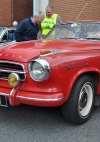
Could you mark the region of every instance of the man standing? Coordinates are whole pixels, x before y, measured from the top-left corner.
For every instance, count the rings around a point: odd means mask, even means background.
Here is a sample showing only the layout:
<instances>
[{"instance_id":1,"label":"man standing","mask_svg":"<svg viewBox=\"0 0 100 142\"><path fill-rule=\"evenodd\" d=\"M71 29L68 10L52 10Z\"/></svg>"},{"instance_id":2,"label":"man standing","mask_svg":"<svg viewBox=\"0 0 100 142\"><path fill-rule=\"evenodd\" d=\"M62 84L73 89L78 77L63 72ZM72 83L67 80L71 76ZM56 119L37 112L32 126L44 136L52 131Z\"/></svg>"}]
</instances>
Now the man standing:
<instances>
[{"instance_id":1,"label":"man standing","mask_svg":"<svg viewBox=\"0 0 100 142\"><path fill-rule=\"evenodd\" d=\"M59 15L58 14L54 14L53 9L53 7L49 5L46 7L46 14L42 22L41 23L41 33L43 38L47 35L54 26L55 24L59 23L63 22L62 21Z\"/></svg>"},{"instance_id":2,"label":"man standing","mask_svg":"<svg viewBox=\"0 0 100 142\"><path fill-rule=\"evenodd\" d=\"M44 13L42 12L40 12L35 15L35 16L22 20L19 24L15 32L15 38L17 42L27 41L32 40L36 40L37 39L37 35L39 31L40 27L40 25L39 25L44 17Z\"/></svg>"}]
</instances>

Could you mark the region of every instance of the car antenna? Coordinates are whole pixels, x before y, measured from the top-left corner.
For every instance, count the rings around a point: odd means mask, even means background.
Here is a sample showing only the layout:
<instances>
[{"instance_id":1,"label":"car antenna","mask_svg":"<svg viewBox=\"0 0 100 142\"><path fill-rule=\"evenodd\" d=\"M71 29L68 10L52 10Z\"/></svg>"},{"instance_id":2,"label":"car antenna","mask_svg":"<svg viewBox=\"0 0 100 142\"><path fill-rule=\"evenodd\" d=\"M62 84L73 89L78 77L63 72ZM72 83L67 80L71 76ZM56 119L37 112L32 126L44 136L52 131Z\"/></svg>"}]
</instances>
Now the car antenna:
<instances>
[{"instance_id":1,"label":"car antenna","mask_svg":"<svg viewBox=\"0 0 100 142\"><path fill-rule=\"evenodd\" d=\"M90 0L87 2L86 3L76 18L76 22L77 21L79 17L84 10L88 4ZM91 1L92 1L93 0L91 0Z\"/></svg>"},{"instance_id":2,"label":"car antenna","mask_svg":"<svg viewBox=\"0 0 100 142\"><path fill-rule=\"evenodd\" d=\"M77 21L79 17L86 7L90 1L90 0L87 1L89 2L86 2L84 6L80 12L79 13L77 17L76 16L76 21ZM75 39L76 39L77 34L76 32ZM74 24L76 25L75 22ZM93 0L91 0L91 1L92 1Z\"/></svg>"}]
</instances>

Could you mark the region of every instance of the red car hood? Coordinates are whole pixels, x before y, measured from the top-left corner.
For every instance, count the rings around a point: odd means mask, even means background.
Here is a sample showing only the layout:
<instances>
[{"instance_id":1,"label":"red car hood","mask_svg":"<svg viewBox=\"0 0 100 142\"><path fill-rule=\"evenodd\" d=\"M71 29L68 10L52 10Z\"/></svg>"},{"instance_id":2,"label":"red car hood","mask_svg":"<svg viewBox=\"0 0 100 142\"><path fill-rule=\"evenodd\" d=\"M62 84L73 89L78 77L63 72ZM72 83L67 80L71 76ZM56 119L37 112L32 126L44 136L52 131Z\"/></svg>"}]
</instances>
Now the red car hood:
<instances>
[{"instance_id":1,"label":"red car hood","mask_svg":"<svg viewBox=\"0 0 100 142\"><path fill-rule=\"evenodd\" d=\"M100 45L100 43L96 41L93 42L89 41L87 41L83 40L85 41L80 40L82 41L76 40L41 40L43 41L38 40L36 41L31 41L16 43L6 46L4 46L4 47L0 49L0 61L1 59L3 60L7 60L21 62L27 62L32 59L35 58L39 57L40 55L40 51L47 50L66 50L66 52L71 52L77 50L86 50L99 49Z\"/></svg>"}]
</instances>

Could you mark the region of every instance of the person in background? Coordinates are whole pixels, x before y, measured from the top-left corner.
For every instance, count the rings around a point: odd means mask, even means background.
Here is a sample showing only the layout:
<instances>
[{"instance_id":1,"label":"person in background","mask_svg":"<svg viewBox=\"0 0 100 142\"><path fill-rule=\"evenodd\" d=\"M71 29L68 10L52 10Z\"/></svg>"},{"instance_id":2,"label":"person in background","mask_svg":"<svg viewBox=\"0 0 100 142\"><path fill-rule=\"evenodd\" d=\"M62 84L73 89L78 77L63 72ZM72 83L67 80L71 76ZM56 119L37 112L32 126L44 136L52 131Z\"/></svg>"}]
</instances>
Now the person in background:
<instances>
[{"instance_id":1,"label":"person in background","mask_svg":"<svg viewBox=\"0 0 100 142\"><path fill-rule=\"evenodd\" d=\"M18 22L17 21L13 21L13 27L17 27L18 26Z\"/></svg>"},{"instance_id":2,"label":"person in background","mask_svg":"<svg viewBox=\"0 0 100 142\"><path fill-rule=\"evenodd\" d=\"M15 41L14 30L15 30L18 25L18 22L17 21L13 21L12 25L15 29L12 30L8 30L8 41Z\"/></svg>"},{"instance_id":3,"label":"person in background","mask_svg":"<svg viewBox=\"0 0 100 142\"><path fill-rule=\"evenodd\" d=\"M54 13L54 10L52 6L48 5L46 8L46 14L44 18L41 23L41 38L45 38L46 36L54 26L55 25L58 23L61 23L62 22L61 17L57 14Z\"/></svg>"},{"instance_id":4,"label":"person in background","mask_svg":"<svg viewBox=\"0 0 100 142\"><path fill-rule=\"evenodd\" d=\"M15 38L17 42L27 41L32 40L37 40L37 35L40 29L40 25L39 25L44 17L44 13L40 11L41 12L39 12L35 15L32 17L22 20L17 27L15 31Z\"/></svg>"}]
</instances>

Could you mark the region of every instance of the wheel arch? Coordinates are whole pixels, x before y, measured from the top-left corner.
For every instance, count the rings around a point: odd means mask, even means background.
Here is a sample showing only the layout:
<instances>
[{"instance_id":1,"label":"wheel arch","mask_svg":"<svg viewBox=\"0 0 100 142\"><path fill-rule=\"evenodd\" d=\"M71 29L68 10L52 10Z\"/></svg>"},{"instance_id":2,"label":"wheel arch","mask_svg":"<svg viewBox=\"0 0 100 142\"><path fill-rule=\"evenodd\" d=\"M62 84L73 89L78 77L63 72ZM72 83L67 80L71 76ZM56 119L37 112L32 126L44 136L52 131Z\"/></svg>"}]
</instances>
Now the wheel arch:
<instances>
[{"instance_id":1,"label":"wheel arch","mask_svg":"<svg viewBox=\"0 0 100 142\"><path fill-rule=\"evenodd\" d=\"M94 82L94 87L96 92L97 91L99 82L99 75L100 73L96 71L89 71L87 72L83 72L79 74L78 75L78 72L76 76L75 74L71 80L70 79L69 86L66 90L65 95L66 93L65 98L65 102L70 96L70 94L74 85L78 78L83 77L81 76L87 75L91 77ZM71 89L68 89L69 88Z\"/></svg>"}]
</instances>

